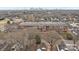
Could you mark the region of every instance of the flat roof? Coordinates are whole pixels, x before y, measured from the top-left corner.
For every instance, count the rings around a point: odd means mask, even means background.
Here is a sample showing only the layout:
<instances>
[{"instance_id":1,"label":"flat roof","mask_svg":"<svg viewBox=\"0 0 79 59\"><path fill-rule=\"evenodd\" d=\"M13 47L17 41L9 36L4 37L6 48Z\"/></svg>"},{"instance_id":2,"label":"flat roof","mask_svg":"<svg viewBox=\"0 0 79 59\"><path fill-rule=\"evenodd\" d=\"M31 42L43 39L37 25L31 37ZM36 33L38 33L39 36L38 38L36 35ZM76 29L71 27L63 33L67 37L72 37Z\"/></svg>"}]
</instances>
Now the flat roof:
<instances>
[{"instance_id":1,"label":"flat roof","mask_svg":"<svg viewBox=\"0 0 79 59\"><path fill-rule=\"evenodd\" d=\"M63 22L23 22L18 25L27 26L67 26L67 24Z\"/></svg>"}]
</instances>

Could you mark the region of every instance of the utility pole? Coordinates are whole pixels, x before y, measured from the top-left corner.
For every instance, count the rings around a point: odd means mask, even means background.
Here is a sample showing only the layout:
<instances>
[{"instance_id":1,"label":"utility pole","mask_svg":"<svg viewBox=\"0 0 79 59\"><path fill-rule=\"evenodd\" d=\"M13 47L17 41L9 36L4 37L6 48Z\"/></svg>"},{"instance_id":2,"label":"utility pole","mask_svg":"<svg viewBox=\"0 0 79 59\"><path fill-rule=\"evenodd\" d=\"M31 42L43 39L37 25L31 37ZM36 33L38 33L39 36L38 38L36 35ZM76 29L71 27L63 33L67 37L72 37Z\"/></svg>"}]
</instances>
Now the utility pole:
<instances>
[{"instance_id":1,"label":"utility pole","mask_svg":"<svg viewBox=\"0 0 79 59\"><path fill-rule=\"evenodd\" d=\"M76 45L76 40L77 38L75 38L74 41L74 51L76 47L75 43ZM77 33L74 33L76 36L77 37Z\"/></svg>"}]
</instances>

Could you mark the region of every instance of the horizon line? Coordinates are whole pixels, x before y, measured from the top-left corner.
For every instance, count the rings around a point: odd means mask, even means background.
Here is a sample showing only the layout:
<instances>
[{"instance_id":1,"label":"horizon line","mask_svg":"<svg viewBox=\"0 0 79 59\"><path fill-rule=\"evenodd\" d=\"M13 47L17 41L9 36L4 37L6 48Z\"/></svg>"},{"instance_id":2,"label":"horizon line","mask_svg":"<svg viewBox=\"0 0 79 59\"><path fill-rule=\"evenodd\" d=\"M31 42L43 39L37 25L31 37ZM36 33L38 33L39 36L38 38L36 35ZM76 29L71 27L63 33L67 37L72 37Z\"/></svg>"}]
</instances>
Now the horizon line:
<instances>
[{"instance_id":1,"label":"horizon line","mask_svg":"<svg viewBox=\"0 0 79 59\"><path fill-rule=\"evenodd\" d=\"M37 10L35 9L40 10L42 9L43 10L79 10L79 7L0 7L0 10Z\"/></svg>"}]
</instances>

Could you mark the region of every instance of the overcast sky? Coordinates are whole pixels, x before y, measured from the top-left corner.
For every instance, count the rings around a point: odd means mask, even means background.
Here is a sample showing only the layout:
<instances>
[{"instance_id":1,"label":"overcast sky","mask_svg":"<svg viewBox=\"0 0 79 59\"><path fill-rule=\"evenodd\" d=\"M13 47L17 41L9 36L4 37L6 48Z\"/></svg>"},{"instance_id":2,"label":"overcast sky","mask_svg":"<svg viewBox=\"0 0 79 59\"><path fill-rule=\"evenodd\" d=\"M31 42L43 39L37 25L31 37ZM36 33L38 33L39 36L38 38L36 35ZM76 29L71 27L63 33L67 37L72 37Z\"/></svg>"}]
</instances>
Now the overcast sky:
<instances>
[{"instance_id":1,"label":"overcast sky","mask_svg":"<svg viewBox=\"0 0 79 59\"><path fill-rule=\"evenodd\" d=\"M27 7L32 7L36 8L40 7L41 8L56 9L79 9L79 1L77 0L0 0L0 10L1 10L5 9L3 10L9 9L13 9L11 10L16 9L26 9L23 7L29 8Z\"/></svg>"}]
</instances>

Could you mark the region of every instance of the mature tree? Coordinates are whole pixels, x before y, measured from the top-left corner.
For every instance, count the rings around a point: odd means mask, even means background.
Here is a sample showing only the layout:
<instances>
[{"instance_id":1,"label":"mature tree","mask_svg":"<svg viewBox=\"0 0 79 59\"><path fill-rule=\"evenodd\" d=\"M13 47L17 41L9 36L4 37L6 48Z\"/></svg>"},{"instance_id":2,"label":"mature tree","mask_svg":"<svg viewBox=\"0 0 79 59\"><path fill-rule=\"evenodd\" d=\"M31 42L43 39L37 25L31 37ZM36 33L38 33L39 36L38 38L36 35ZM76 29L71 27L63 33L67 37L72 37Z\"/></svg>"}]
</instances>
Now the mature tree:
<instances>
[{"instance_id":1,"label":"mature tree","mask_svg":"<svg viewBox=\"0 0 79 59\"><path fill-rule=\"evenodd\" d=\"M10 21L7 21L8 24L10 24Z\"/></svg>"},{"instance_id":2,"label":"mature tree","mask_svg":"<svg viewBox=\"0 0 79 59\"><path fill-rule=\"evenodd\" d=\"M68 40L72 40L73 38L72 34L69 33L66 35Z\"/></svg>"},{"instance_id":3,"label":"mature tree","mask_svg":"<svg viewBox=\"0 0 79 59\"><path fill-rule=\"evenodd\" d=\"M36 44L40 44L41 43L41 39L39 35L37 35L35 36Z\"/></svg>"}]
</instances>

